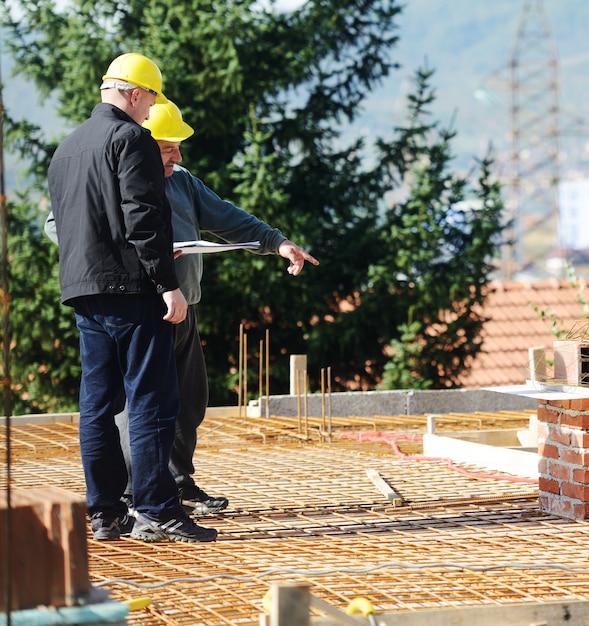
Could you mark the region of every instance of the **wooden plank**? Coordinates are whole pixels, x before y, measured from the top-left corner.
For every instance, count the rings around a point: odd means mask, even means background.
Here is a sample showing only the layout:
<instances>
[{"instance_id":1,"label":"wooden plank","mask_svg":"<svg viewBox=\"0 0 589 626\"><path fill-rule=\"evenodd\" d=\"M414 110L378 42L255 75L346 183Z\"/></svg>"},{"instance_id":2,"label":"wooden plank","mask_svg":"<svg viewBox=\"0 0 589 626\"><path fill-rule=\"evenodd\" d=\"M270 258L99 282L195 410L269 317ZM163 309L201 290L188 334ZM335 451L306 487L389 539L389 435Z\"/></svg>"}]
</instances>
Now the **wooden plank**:
<instances>
[{"instance_id":1,"label":"wooden plank","mask_svg":"<svg viewBox=\"0 0 589 626\"><path fill-rule=\"evenodd\" d=\"M383 495L395 506L402 506L403 502L402 496L386 481L380 476L379 472L373 469L367 469L366 472L367 475L378 490Z\"/></svg>"},{"instance_id":2,"label":"wooden plank","mask_svg":"<svg viewBox=\"0 0 589 626\"><path fill-rule=\"evenodd\" d=\"M12 554L10 576L12 581L11 610L19 610L33 608L39 605L59 607L73 605L90 594L86 532L86 500L57 487L47 487L24 490L12 490L11 495L11 523L12 535L10 539ZM6 555L6 537L7 511L6 492L1 492L0 500L0 555ZM6 559L0 559L0 611L6 610L6 596L7 564Z\"/></svg>"},{"instance_id":3,"label":"wooden plank","mask_svg":"<svg viewBox=\"0 0 589 626\"><path fill-rule=\"evenodd\" d=\"M310 604L310 600L309 585L302 583L297 583L283 584L273 583L271 587L270 604L271 602L270 621L270 626L309 626L310 614L309 610Z\"/></svg>"},{"instance_id":4,"label":"wooden plank","mask_svg":"<svg viewBox=\"0 0 589 626\"><path fill-rule=\"evenodd\" d=\"M532 603L509 605L501 605L435 609L383 614L377 612L374 617L379 626L539 626L543 624L551 626L587 626L587 617L589 613L589 601L573 601L569 602ZM340 622L334 618L311 618L311 626L339 626Z\"/></svg>"}]
</instances>

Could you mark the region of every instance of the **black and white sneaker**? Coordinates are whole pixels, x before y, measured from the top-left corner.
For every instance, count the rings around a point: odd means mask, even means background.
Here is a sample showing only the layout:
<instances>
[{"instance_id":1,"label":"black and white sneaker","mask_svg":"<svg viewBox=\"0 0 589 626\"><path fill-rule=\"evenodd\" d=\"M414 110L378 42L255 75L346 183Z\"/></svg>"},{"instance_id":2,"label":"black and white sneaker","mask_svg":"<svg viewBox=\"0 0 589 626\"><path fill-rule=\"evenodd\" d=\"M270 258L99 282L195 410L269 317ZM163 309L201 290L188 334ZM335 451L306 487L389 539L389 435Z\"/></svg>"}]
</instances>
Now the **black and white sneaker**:
<instances>
[{"instance_id":1,"label":"black and white sneaker","mask_svg":"<svg viewBox=\"0 0 589 626\"><path fill-rule=\"evenodd\" d=\"M131 533L133 529L135 520L133 516L127 515L117 517L99 512L92 515L91 520L91 529L95 540L114 540L118 539L123 535L127 535Z\"/></svg>"},{"instance_id":2,"label":"black and white sneaker","mask_svg":"<svg viewBox=\"0 0 589 626\"><path fill-rule=\"evenodd\" d=\"M216 540L218 534L216 529L202 527L193 522L186 514L181 514L173 518L163 521L154 518L144 513L136 513L136 518L131 537L137 539L147 542L169 541L198 542L211 542Z\"/></svg>"},{"instance_id":3,"label":"black and white sneaker","mask_svg":"<svg viewBox=\"0 0 589 626\"><path fill-rule=\"evenodd\" d=\"M196 485L179 487L179 498L183 506L187 508L191 512L196 515L202 515L215 514L227 508L229 502L226 497L218 496L210 496Z\"/></svg>"}]
</instances>

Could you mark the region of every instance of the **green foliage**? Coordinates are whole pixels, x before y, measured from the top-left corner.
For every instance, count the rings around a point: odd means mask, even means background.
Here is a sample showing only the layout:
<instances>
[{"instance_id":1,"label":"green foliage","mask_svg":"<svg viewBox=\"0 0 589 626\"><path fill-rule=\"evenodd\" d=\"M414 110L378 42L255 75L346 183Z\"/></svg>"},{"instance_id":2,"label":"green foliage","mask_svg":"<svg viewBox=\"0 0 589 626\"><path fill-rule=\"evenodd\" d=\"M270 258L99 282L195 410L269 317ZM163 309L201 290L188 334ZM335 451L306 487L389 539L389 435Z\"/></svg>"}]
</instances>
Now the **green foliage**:
<instances>
[{"instance_id":1,"label":"green foliage","mask_svg":"<svg viewBox=\"0 0 589 626\"><path fill-rule=\"evenodd\" d=\"M339 130L358 115L364 98L395 66L391 53L397 41L396 20L401 10L395 0L309 0L297 11L279 14L255 1L221 3L210 0L93 1L75 0L59 11L52 0L13 0L22 12L18 20L4 12L3 21L9 32L8 45L18 71L34 81L43 94L55 93L61 115L74 125L87 117L98 98L97 86L112 57L133 49L154 58L164 70L164 91L182 110L185 118L198 132L182 146L185 165L220 195L258 216L310 251L321 261L320 267L307 267L296 279L285 273L285 259L241 253L207 256L198 319L208 365L212 405L235 401L239 326L243 323L254 362L259 342L270 332L271 393L288 392L288 354L308 353L310 388L317 388L322 367L331 366L334 389L374 389L384 375L386 384L443 387L457 385L458 377L480 347L480 305L501 229L499 187L491 181L491 158L483 159L475 185L452 172L450 144L455 134L429 121L427 107L435 100L428 71L419 72L415 92L410 95L408 120L391 141L379 140L377 164L368 168L362 158L364 146L360 140L345 146ZM52 149L50 142L27 141L27 129L15 125L14 135L22 152L36 159L39 181ZM257 364L251 364L252 377L257 377Z\"/></svg>"},{"instance_id":2,"label":"green foliage","mask_svg":"<svg viewBox=\"0 0 589 626\"><path fill-rule=\"evenodd\" d=\"M9 316L11 379L13 414L24 414L77 410L80 371L79 362L78 335L72 310L61 305L57 272L58 248L42 235L40 226L45 216L37 207L21 197L17 201L9 203L8 226L9 284Z\"/></svg>"},{"instance_id":3,"label":"green foliage","mask_svg":"<svg viewBox=\"0 0 589 626\"><path fill-rule=\"evenodd\" d=\"M46 172L52 155L57 144L46 140L41 129L37 126L25 120L16 121L12 119L9 113L5 112L4 116L5 132L8 142L14 153L19 153L29 159L29 165L27 173L31 182L31 187L43 192L46 187Z\"/></svg>"},{"instance_id":4,"label":"green foliage","mask_svg":"<svg viewBox=\"0 0 589 626\"><path fill-rule=\"evenodd\" d=\"M393 339L390 343L390 360L386 362L383 371L383 376L378 388L385 389L427 389L432 386L433 381L420 376L422 355L426 346L420 338L423 328L421 323L415 321L408 324L403 324L398 327L400 334L399 339Z\"/></svg>"},{"instance_id":5,"label":"green foliage","mask_svg":"<svg viewBox=\"0 0 589 626\"><path fill-rule=\"evenodd\" d=\"M482 307L485 297L485 287L494 268L492 261L500 243L503 207L499 184L491 181L491 159L487 158L480 162L480 172L474 185L451 170L452 153L449 145L455 134L449 129L439 129L436 123L428 122L428 107L436 97L430 86L431 72L426 69L417 71L415 92L409 96L409 125L398 130L398 139L388 144L380 142L382 178L392 191L400 188L405 195L393 200L384 212L383 227L380 234L384 256L369 269L372 292L390 301L390 309L395 311L388 321L396 330L387 335L394 354L403 356L398 340L409 342L410 358L389 367L381 386L399 385L404 381L412 388L419 388L413 379L418 376L437 388L454 387L459 384L459 378L481 349Z\"/></svg>"},{"instance_id":6,"label":"green foliage","mask_svg":"<svg viewBox=\"0 0 589 626\"><path fill-rule=\"evenodd\" d=\"M229 258L207 260L202 303L199 312L200 326L206 345L213 403L227 400L217 381L226 380L228 367L235 363L236 338L240 321L248 321L248 327L270 326L275 362L273 368L276 390L287 388L287 369L282 356L292 351L304 351L311 318L323 316L324 300L339 289L341 268L330 269L329 252L342 244L352 253L369 247L369 241L356 243L348 230L357 226L371 232L370 220L355 215L366 195L354 166L360 163L352 148L334 152L335 124L354 119L365 96L394 65L389 52L397 40L395 20L401 10L393 0L345 0L307 3L294 13L275 13L256 2L220 3L209 0L95 1L74 0L61 11L51 0L14 0L20 17L4 16L9 35L7 41L17 71L32 79L43 92L56 94L60 114L74 124L85 118L99 97L95 87L112 57L133 49L153 57L164 70L164 92L180 106L187 121L197 129L197 135L182 146L186 165L222 196L250 207L245 199L257 197L256 214L320 256L325 273L309 270L295 280L285 275L283 259L261 259L248 254L241 265ZM235 174L234 163L247 163L252 138L259 137L260 159L280 153L280 164L268 164L267 184L249 194ZM278 169L286 163L289 169L282 176ZM276 189L288 202L275 198ZM336 262L346 255L338 251ZM260 120L255 130L251 119Z\"/></svg>"},{"instance_id":7,"label":"green foliage","mask_svg":"<svg viewBox=\"0 0 589 626\"><path fill-rule=\"evenodd\" d=\"M571 286L577 289L575 296L576 301L582 305L583 315L579 323L583 326L582 338L586 340L587 328L585 323L589 318L589 303L584 293L584 284L580 283L579 278L575 269L571 264L566 264L566 274ZM551 333L558 340L565 339L571 335L577 329L565 328L563 320L557 316L553 310L549 310L543 309L530 302L528 304L538 315L541 320L550 323Z\"/></svg>"}]
</instances>

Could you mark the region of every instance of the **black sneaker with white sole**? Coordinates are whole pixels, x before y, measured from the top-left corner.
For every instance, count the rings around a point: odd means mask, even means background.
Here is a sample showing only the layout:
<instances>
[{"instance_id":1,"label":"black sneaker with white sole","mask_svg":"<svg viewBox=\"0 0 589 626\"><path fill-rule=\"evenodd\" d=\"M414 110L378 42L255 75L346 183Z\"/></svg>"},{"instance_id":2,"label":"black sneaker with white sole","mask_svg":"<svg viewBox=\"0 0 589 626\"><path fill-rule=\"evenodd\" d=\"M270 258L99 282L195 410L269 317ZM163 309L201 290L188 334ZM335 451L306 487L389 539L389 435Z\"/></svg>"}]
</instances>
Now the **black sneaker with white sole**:
<instances>
[{"instance_id":1,"label":"black sneaker with white sole","mask_svg":"<svg viewBox=\"0 0 589 626\"><path fill-rule=\"evenodd\" d=\"M137 539L147 542L172 541L195 542L211 542L216 540L218 534L216 529L210 528L205 528L196 524L184 513L178 515L165 521L156 519L144 513L136 513L136 518L131 537Z\"/></svg>"},{"instance_id":2,"label":"black sneaker with white sole","mask_svg":"<svg viewBox=\"0 0 589 626\"><path fill-rule=\"evenodd\" d=\"M123 535L129 535L132 531L135 521L134 517L129 515L117 516L117 517L100 512L97 512L91 516L91 529L95 540L114 540L118 539Z\"/></svg>"},{"instance_id":3,"label":"black sneaker with white sole","mask_svg":"<svg viewBox=\"0 0 589 626\"><path fill-rule=\"evenodd\" d=\"M196 515L200 515L215 514L227 508L229 502L226 497L218 496L211 496L201 489L196 485L184 486L179 488L179 497L182 505L192 513Z\"/></svg>"}]
</instances>

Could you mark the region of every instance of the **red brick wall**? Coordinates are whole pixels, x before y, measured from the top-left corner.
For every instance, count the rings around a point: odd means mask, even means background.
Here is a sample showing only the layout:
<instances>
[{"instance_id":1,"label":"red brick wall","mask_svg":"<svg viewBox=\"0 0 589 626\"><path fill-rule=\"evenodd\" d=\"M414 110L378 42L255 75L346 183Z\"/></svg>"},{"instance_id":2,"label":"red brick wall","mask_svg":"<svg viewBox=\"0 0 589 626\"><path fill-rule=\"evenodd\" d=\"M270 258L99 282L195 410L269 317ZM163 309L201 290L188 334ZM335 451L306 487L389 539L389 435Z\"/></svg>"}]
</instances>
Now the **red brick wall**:
<instances>
[{"instance_id":1,"label":"red brick wall","mask_svg":"<svg viewBox=\"0 0 589 626\"><path fill-rule=\"evenodd\" d=\"M560 401L538 401L538 439L540 506L541 510L564 517L581 520L589 519L589 397Z\"/></svg>"}]
</instances>

